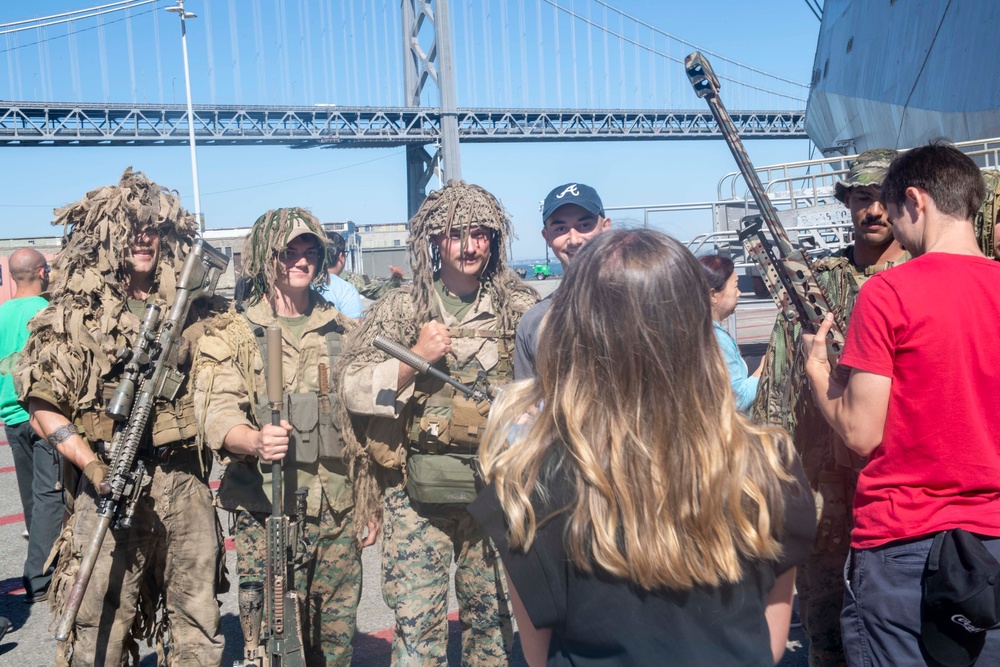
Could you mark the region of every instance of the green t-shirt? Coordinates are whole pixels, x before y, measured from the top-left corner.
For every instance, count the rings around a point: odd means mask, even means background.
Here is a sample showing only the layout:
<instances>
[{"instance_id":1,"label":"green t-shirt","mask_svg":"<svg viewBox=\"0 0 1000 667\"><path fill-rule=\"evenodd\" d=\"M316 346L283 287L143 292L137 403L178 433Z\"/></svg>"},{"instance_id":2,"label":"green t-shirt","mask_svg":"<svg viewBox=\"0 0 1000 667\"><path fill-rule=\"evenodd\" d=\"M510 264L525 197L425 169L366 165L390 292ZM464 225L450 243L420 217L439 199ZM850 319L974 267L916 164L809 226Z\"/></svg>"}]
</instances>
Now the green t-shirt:
<instances>
[{"instance_id":1,"label":"green t-shirt","mask_svg":"<svg viewBox=\"0 0 1000 667\"><path fill-rule=\"evenodd\" d=\"M28 413L20 407L11 374L29 335L26 324L37 312L47 306L48 303L41 295L10 300L0 305L0 421L12 426L26 422L29 417Z\"/></svg>"},{"instance_id":2,"label":"green t-shirt","mask_svg":"<svg viewBox=\"0 0 1000 667\"><path fill-rule=\"evenodd\" d=\"M453 295L449 292L439 277L434 284L446 311L460 321L461 321L476 302L479 296L479 291L477 291L465 296L459 296Z\"/></svg>"},{"instance_id":3,"label":"green t-shirt","mask_svg":"<svg viewBox=\"0 0 1000 667\"><path fill-rule=\"evenodd\" d=\"M138 299L127 299L127 307L130 312L141 320L146 309L147 301Z\"/></svg>"},{"instance_id":4,"label":"green t-shirt","mask_svg":"<svg viewBox=\"0 0 1000 667\"><path fill-rule=\"evenodd\" d=\"M296 340L300 341L310 318L312 309L310 306L307 313L299 316L291 317L278 316L277 320L288 328Z\"/></svg>"}]
</instances>

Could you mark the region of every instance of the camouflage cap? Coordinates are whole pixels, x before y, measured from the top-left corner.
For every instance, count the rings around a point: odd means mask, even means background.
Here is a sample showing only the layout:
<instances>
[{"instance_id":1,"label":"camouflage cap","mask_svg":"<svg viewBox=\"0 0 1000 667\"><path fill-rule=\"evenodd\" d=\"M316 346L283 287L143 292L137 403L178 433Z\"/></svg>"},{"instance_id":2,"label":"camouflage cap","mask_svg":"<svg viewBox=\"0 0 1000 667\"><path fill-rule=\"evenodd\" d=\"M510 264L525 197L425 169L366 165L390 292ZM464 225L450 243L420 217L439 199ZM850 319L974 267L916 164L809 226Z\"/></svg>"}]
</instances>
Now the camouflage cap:
<instances>
[{"instance_id":1,"label":"camouflage cap","mask_svg":"<svg viewBox=\"0 0 1000 667\"><path fill-rule=\"evenodd\" d=\"M886 175L890 164L899 154L895 149L873 149L861 153L855 160L846 178L836 183L835 188L835 196L840 202L845 202L845 194L848 189L858 186L880 186Z\"/></svg>"},{"instance_id":2,"label":"camouflage cap","mask_svg":"<svg viewBox=\"0 0 1000 667\"><path fill-rule=\"evenodd\" d=\"M329 245L329 240L319 220L307 210L296 207L286 207L267 211L256 220L243 244L241 276L246 282L247 296L250 305L257 303L272 291L275 283L276 275L275 258L293 239L306 234L313 234L324 251ZM318 288L328 283L327 270L330 258L326 252L321 252L313 285Z\"/></svg>"}]
</instances>

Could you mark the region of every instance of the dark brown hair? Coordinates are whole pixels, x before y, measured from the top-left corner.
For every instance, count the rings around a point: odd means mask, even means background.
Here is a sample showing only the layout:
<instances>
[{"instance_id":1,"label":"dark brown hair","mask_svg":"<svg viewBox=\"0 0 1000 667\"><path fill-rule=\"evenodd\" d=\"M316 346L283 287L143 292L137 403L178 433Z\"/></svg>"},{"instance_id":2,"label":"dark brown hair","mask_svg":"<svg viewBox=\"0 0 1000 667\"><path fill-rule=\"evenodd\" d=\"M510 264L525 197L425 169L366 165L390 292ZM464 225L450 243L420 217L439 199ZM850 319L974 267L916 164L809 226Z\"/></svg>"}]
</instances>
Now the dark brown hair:
<instances>
[{"instance_id":1,"label":"dark brown hair","mask_svg":"<svg viewBox=\"0 0 1000 667\"><path fill-rule=\"evenodd\" d=\"M893 160L882 185L881 196L882 203L903 207L908 187L918 187L928 193L941 213L967 220L974 219L982 204L985 196L985 184L979 168L971 158L950 144L936 141L928 145L909 150Z\"/></svg>"},{"instance_id":2,"label":"dark brown hair","mask_svg":"<svg viewBox=\"0 0 1000 667\"><path fill-rule=\"evenodd\" d=\"M718 292L723 289L734 272L735 268L734 264L731 259L717 254L705 255L698 258L703 267L710 289Z\"/></svg>"}]
</instances>

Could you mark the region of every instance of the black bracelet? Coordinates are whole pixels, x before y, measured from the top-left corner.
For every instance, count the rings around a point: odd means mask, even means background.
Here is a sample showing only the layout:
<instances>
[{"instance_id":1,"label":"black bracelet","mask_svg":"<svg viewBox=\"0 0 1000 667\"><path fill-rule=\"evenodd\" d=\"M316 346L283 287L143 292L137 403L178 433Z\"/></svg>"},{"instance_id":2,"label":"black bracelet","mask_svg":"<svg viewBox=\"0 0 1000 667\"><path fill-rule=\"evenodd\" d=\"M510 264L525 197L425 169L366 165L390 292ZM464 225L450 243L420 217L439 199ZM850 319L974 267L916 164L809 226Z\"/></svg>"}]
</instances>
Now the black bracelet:
<instances>
[{"instance_id":1,"label":"black bracelet","mask_svg":"<svg viewBox=\"0 0 1000 667\"><path fill-rule=\"evenodd\" d=\"M56 447L71 437L78 434L74 425L70 424L65 424L55 429L45 438L52 447Z\"/></svg>"}]
</instances>

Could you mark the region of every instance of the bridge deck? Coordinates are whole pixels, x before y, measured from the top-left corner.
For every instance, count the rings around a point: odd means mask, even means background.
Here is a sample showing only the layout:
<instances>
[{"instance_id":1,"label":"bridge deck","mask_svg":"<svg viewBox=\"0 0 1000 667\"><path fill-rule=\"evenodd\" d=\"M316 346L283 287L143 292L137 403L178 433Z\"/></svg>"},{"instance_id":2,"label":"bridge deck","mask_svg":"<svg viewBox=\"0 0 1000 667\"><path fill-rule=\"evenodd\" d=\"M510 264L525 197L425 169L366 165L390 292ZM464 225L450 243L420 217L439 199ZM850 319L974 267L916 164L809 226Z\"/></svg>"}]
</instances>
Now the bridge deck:
<instances>
[{"instance_id":1,"label":"bridge deck","mask_svg":"<svg viewBox=\"0 0 1000 667\"><path fill-rule=\"evenodd\" d=\"M370 107L334 107L200 106L193 110L196 142L210 145L265 144L301 147L387 147L438 142L441 135L441 114L437 108ZM709 111L677 110L458 109L459 140L467 143L537 141L590 141L690 139L719 139L722 135ZM185 145L188 140L188 117L185 105L92 105L0 101L0 145ZM748 138L805 139L804 111L738 111L731 114L740 134Z\"/></svg>"}]
</instances>

